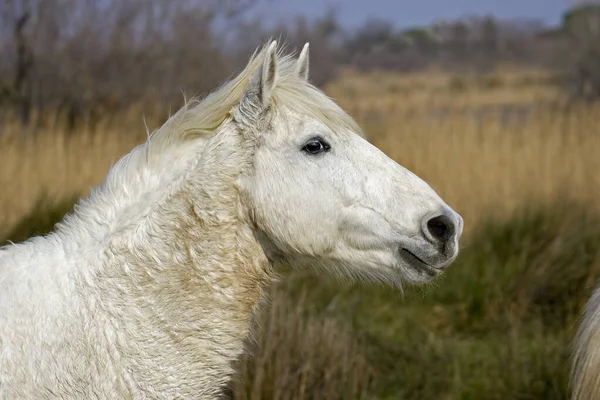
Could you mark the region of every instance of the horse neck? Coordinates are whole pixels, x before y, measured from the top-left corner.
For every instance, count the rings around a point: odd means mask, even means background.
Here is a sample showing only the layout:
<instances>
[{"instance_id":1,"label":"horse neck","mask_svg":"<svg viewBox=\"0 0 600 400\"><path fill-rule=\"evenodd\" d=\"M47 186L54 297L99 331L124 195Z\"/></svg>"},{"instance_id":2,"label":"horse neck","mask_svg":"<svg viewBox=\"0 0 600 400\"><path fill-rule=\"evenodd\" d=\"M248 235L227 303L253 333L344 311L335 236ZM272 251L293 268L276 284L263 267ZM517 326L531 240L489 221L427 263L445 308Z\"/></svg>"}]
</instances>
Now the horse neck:
<instances>
[{"instance_id":1,"label":"horse neck","mask_svg":"<svg viewBox=\"0 0 600 400\"><path fill-rule=\"evenodd\" d=\"M138 189L140 199L129 198L125 212L115 211L115 214L135 215L135 219L126 219L107 235L102 266L97 276L102 282L115 282L115 286L105 288L109 293L102 293L104 298L118 298L120 315L127 309L136 310L138 316L140 304L152 310L147 317L152 319L152 323L185 326L189 333L207 330L212 321L223 320L223 324L213 329L226 329L244 336L254 309L263 295L264 288L270 280L269 263L248 221L234 181L247 163L246 156L234 132L225 132L220 138L227 143L208 141L201 161L187 162L193 169L181 172L178 178L165 179L169 186L160 190L169 194L161 196Z\"/></svg>"}]
</instances>

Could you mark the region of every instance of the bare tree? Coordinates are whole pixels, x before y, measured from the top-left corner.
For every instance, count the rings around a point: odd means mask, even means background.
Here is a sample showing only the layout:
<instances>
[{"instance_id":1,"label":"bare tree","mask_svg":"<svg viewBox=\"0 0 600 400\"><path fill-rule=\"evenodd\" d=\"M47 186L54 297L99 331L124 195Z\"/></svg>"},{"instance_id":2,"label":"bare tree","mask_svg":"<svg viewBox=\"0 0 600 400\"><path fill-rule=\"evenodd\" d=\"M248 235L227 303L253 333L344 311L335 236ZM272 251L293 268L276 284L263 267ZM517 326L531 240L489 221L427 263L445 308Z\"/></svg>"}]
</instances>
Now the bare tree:
<instances>
[{"instance_id":1,"label":"bare tree","mask_svg":"<svg viewBox=\"0 0 600 400\"><path fill-rule=\"evenodd\" d=\"M116 111L137 102L145 104L180 102L183 89L190 94L202 93L213 88L230 74L234 67L215 30L217 22L222 27L234 21L258 0L110 0L97 1L47 0L4 0L0 5L0 101L7 108L17 109L27 121L31 108L61 110L75 118L92 110L103 113Z\"/></svg>"},{"instance_id":2,"label":"bare tree","mask_svg":"<svg viewBox=\"0 0 600 400\"><path fill-rule=\"evenodd\" d=\"M565 16L563 21L562 32L565 41L564 60L567 60L566 71L573 85L572 92L577 98L600 99L600 3L580 6L569 11Z\"/></svg>"}]
</instances>

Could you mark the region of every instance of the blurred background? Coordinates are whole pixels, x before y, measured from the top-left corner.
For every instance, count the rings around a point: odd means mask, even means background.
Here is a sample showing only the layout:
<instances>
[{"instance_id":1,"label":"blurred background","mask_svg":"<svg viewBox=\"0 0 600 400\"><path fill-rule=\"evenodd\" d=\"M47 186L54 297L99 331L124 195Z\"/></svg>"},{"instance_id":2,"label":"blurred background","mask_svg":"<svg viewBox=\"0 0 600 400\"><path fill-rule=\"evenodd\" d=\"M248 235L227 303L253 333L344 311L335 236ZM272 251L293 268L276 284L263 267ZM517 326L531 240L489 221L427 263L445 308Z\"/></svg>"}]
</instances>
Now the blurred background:
<instances>
[{"instance_id":1,"label":"blurred background","mask_svg":"<svg viewBox=\"0 0 600 400\"><path fill-rule=\"evenodd\" d=\"M600 2L545 0L298 1L286 0L1 0L0 13L0 243L21 241L32 235L45 233L103 178L111 165L141 142L189 97L206 94L241 69L256 47L270 37L286 41L290 50L297 50L308 40L311 44L311 79L361 123L369 140L402 165L424 178L465 220L466 228L460 257L441 279L426 287L407 287L403 293L390 289L317 279L308 272L294 272L272 290L273 303L256 318L256 333L247 345L254 350L238 362L236 375L226 393L233 399L558 399L567 398L570 343L576 328L577 316L600 275Z\"/></svg>"}]
</instances>

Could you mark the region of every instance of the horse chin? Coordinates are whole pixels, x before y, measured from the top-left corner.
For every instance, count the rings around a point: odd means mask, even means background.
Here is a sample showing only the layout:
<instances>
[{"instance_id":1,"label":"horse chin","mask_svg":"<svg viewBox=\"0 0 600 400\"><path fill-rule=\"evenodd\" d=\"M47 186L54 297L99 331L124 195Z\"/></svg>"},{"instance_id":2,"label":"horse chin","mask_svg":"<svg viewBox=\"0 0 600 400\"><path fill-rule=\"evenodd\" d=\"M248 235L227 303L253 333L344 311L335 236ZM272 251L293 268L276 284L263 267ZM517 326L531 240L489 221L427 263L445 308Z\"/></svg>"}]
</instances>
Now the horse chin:
<instances>
[{"instance_id":1,"label":"horse chin","mask_svg":"<svg viewBox=\"0 0 600 400\"><path fill-rule=\"evenodd\" d=\"M406 281L417 284L430 282L442 274L446 267L453 262L457 254L449 255L443 255L436 250L434 251L421 243L413 240L414 241L406 241L399 246L396 250L396 255L398 263L398 268Z\"/></svg>"},{"instance_id":2,"label":"horse chin","mask_svg":"<svg viewBox=\"0 0 600 400\"><path fill-rule=\"evenodd\" d=\"M436 268L417 259L412 259L410 254L407 256L401 256L397 268L403 279L409 283L418 284L422 284L430 282L443 273L443 269Z\"/></svg>"},{"instance_id":3,"label":"horse chin","mask_svg":"<svg viewBox=\"0 0 600 400\"><path fill-rule=\"evenodd\" d=\"M439 271L427 271L410 266L401 266L401 273L402 277L406 282L414 284L423 284L428 283L432 281L438 277L443 272Z\"/></svg>"},{"instance_id":4,"label":"horse chin","mask_svg":"<svg viewBox=\"0 0 600 400\"><path fill-rule=\"evenodd\" d=\"M392 266L380 266L363 270L359 275L367 281L377 281L397 288L401 290L405 283L416 285L429 283L443 272L439 271L434 274L427 273L422 270L401 264L396 264Z\"/></svg>"}]
</instances>

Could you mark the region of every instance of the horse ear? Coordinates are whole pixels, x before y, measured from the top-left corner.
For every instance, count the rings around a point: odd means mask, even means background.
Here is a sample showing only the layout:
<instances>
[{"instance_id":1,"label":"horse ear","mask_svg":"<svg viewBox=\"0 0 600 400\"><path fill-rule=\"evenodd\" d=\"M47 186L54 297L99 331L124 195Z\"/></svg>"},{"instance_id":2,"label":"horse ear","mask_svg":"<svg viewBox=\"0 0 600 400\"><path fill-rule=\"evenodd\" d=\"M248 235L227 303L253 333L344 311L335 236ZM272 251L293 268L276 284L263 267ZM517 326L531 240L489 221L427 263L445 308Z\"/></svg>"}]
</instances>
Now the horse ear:
<instances>
[{"instance_id":1,"label":"horse ear","mask_svg":"<svg viewBox=\"0 0 600 400\"><path fill-rule=\"evenodd\" d=\"M304 80L308 81L309 69L309 43L307 42L304 46L301 52L297 61L296 70L299 77Z\"/></svg>"},{"instance_id":2,"label":"horse ear","mask_svg":"<svg viewBox=\"0 0 600 400\"><path fill-rule=\"evenodd\" d=\"M262 65L251 79L242 99L240 105L240 111L244 116L252 118L267 108L270 103L273 89L275 85L277 76L277 41L272 41L266 51Z\"/></svg>"}]
</instances>

